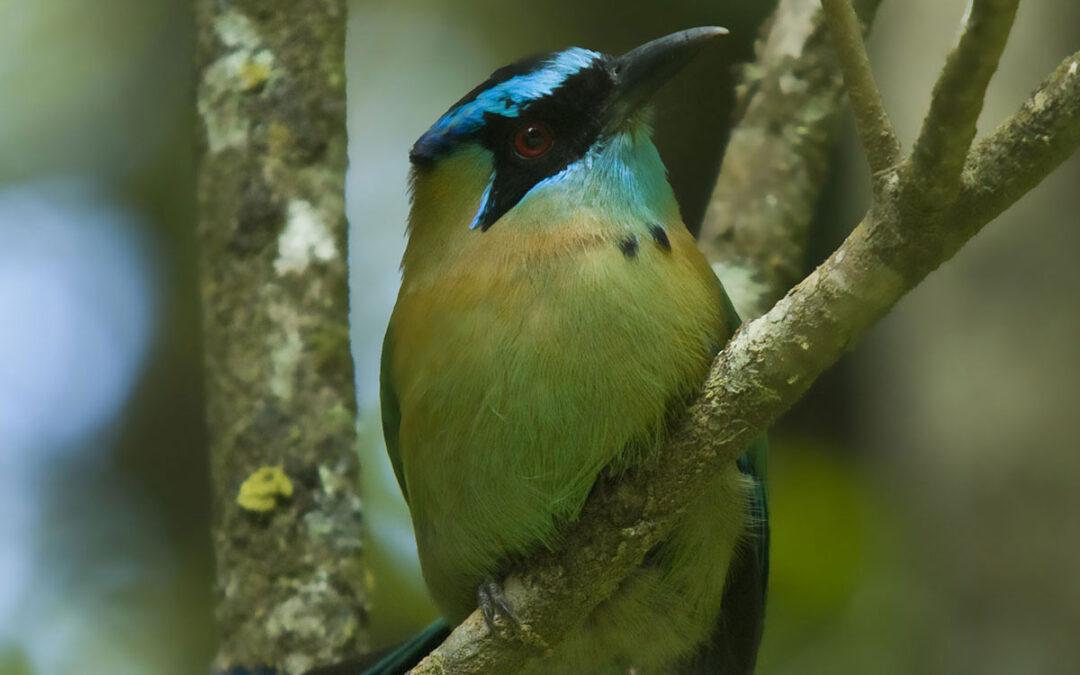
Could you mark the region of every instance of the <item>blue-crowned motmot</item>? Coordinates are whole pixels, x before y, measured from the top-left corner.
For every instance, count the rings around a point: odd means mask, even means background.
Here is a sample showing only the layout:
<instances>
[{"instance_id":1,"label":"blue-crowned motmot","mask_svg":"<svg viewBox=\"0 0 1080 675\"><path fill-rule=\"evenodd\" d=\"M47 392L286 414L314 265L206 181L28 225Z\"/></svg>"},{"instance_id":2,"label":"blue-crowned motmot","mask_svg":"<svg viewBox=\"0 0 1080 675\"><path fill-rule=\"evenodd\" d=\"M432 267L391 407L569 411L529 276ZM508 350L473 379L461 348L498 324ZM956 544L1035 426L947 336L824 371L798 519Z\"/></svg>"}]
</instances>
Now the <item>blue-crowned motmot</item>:
<instances>
[{"instance_id":1,"label":"blue-crowned motmot","mask_svg":"<svg viewBox=\"0 0 1080 675\"><path fill-rule=\"evenodd\" d=\"M424 578L447 623L456 624L483 603L508 562L559 544L560 534L578 513L600 472L650 460L659 450L670 422L699 391L710 363L739 322L730 303L685 226L651 134L645 101L703 45L725 30L706 26L671 34L616 58L578 47L502 67L448 110L412 147L412 201L401 288L385 339L381 386L385 438L398 480L410 507ZM721 472L668 536L623 584L528 673L750 672L762 630L767 541L761 445Z\"/></svg>"}]
</instances>

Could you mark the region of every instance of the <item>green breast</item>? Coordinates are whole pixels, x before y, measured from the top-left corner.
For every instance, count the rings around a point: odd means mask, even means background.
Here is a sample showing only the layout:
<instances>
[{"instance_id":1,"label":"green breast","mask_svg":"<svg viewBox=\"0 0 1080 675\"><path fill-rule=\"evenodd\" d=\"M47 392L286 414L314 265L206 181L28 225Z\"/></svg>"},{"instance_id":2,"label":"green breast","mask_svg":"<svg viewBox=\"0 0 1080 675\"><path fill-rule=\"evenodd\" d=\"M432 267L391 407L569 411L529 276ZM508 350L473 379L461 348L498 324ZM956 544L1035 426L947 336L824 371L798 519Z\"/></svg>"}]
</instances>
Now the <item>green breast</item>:
<instances>
[{"instance_id":1,"label":"green breast","mask_svg":"<svg viewBox=\"0 0 1080 675\"><path fill-rule=\"evenodd\" d=\"M496 573L501 560L553 542L561 524L576 514L601 469L612 462L630 461L655 448L663 437L666 414L699 388L711 356L727 336L719 287L682 225L670 226L668 247L642 240L632 256L615 240L600 238L587 246L568 249L565 255L535 256L535 248L521 244L521 233L495 228L482 237L516 237L520 240L489 243L502 251L522 251L520 260L465 258L436 284L405 284L392 320L384 378L396 406L385 406L400 461L394 462L407 490L425 576L436 600L451 622L473 609L477 582Z\"/></svg>"}]
</instances>

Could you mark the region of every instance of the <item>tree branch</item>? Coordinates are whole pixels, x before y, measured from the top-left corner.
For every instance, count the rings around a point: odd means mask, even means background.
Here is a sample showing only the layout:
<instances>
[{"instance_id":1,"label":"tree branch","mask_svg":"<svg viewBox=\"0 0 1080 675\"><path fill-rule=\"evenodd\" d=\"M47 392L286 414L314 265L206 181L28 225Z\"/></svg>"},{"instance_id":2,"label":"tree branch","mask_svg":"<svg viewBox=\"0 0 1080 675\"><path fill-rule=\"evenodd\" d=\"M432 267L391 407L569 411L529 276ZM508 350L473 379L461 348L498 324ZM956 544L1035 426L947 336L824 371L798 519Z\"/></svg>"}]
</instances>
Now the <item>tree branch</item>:
<instances>
[{"instance_id":1,"label":"tree branch","mask_svg":"<svg viewBox=\"0 0 1080 675\"><path fill-rule=\"evenodd\" d=\"M976 124L983 105L985 91L997 66L1012 26L1019 0L970 0L969 10L958 44L949 55L934 87L930 107L911 157L908 178L913 193L908 197L917 209L933 210L946 206L960 188L960 175L976 132Z\"/></svg>"},{"instance_id":2,"label":"tree branch","mask_svg":"<svg viewBox=\"0 0 1080 675\"><path fill-rule=\"evenodd\" d=\"M733 129L724 153L723 164L697 240L744 320L762 315L803 276L810 223L828 172L828 160L838 134L843 95L843 83L818 0L781 0L764 39L758 43L756 61L743 69L739 107L745 111ZM864 25L869 26L881 0L863 0L857 8Z\"/></svg>"},{"instance_id":3,"label":"tree branch","mask_svg":"<svg viewBox=\"0 0 1080 675\"><path fill-rule=\"evenodd\" d=\"M961 189L952 210L956 214L967 214L972 221L988 220L1000 213L1037 185L1080 146L1080 50L1063 61L1044 81L1016 115L1002 123L993 133L974 147L965 165ZM959 223L956 228L961 238L968 233Z\"/></svg>"},{"instance_id":4,"label":"tree branch","mask_svg":"<svg viewBox=\"0 0 1080 675\"><path fill-rule=\"evenodd\" d=\"M837 55L854 115L856 129L862 143L872 172L877 175L895 165L899 158L899 145L875 82L863 41L858 18L849 0L822 0L822 6Z\"/></svg>"},{"instance_id":5,"label":"tree branch","mask_svg":"<svg viewBox=\"0 0 1080 675\"><path fill-rule=\"evenodd\" d=\"M365 588L360 561L360 501L356 496L355 399L348 334L344 178L346 162L344 50L345 0L304 3L245 0L198 0L195 4L200 64L198 102L202 133L198 182L200 270L204 320L205 378L213 487L220 647L213 667L220 672L254 672L270 665L279 673L297 674L318 663L339 660L365 647Z\"/></svg>"},{"instance_id":6,"label":"tree branch","mask_svg":"<svg viewBox=\"0 0 1080 675\"><path fill-rule=\"evenodd\" d=\"M959 199L947 209L929 215L903 202L908 180L894 162L883 165L874 202L865 218L831 257L761 317L744 325L732 338L712 366L703 393L663 449L663 460L644 465L616 480L603 476L558 551L542 552L510 576L505 585L507 600L522 623L521 639L498 638L489 632L477 611L412 672L460 674L515 671L528 659L542 654L603 599L638 565L645 553L665 536L684 508L702 492L712 475L731 462L808 388L810 384L902 296L1000 212L1049 173L1080 145L1080 57L1077 53L1062 64L1016 116L975 149L967 163ZM1015 158L1004 173L995 164L1006 157ZM863 137L880 150L878 133Z\"/></svg>"}]
</instances>

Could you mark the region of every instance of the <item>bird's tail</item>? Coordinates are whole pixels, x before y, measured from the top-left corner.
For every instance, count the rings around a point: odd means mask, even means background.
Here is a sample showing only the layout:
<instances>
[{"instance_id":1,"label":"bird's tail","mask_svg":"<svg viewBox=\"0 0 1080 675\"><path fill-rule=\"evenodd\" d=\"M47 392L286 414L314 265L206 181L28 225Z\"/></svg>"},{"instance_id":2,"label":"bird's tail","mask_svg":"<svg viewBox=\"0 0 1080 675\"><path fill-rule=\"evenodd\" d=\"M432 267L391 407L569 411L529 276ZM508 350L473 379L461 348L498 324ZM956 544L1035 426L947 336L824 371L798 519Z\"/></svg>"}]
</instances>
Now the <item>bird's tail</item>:
<instances>
[{"instance_id":1,"label":"bird's tail","mask_svg":"<svg viewBox=\"0 0 1080 675\"><path fill-rule=\"evenodd\" d=\"M328 666L323 666L307 672L305 675L403 675L416 665L449 635L450 630L444 620L440 618L432 623L421 632L399 644L375 653L367 654L360 658Z\"/></svg>"},{"instance_id":2,"label":"bird's tail","mask_svg":"<svg viewBox=\"0 0 1080 675\"><path fill-rule=\"evenodd\" d=\"M414 666L449 636L450 630L444 620L440 618L432 623L421 632L405 641L384 656L376 663L363 671L361 675L403 675Z\"/></svg>"}]
</instances>

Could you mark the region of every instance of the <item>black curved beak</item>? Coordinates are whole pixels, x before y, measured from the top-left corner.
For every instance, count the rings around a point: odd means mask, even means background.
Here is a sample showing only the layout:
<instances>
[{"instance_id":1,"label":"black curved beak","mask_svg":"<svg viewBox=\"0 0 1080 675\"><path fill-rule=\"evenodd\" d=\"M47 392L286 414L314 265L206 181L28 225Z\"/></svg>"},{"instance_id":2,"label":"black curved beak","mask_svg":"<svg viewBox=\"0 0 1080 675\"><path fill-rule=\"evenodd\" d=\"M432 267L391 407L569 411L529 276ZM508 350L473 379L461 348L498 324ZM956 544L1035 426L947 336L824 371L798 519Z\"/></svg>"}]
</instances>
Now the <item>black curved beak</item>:
<instances>
[{"instance_id":1,"label":"black curved beak","mask_svg":"<svg viewBox=\"0 0 1080 675\"><path fill-rule=\"evenodd\" d=\"M614 64L616 88L612 101L616 120L620 121L643 104L669 79L691 60L706 43L718 36L728 34L727 29L715 26L687 29L650 41L618 57Z\"/></svg>"}]
</instances>

